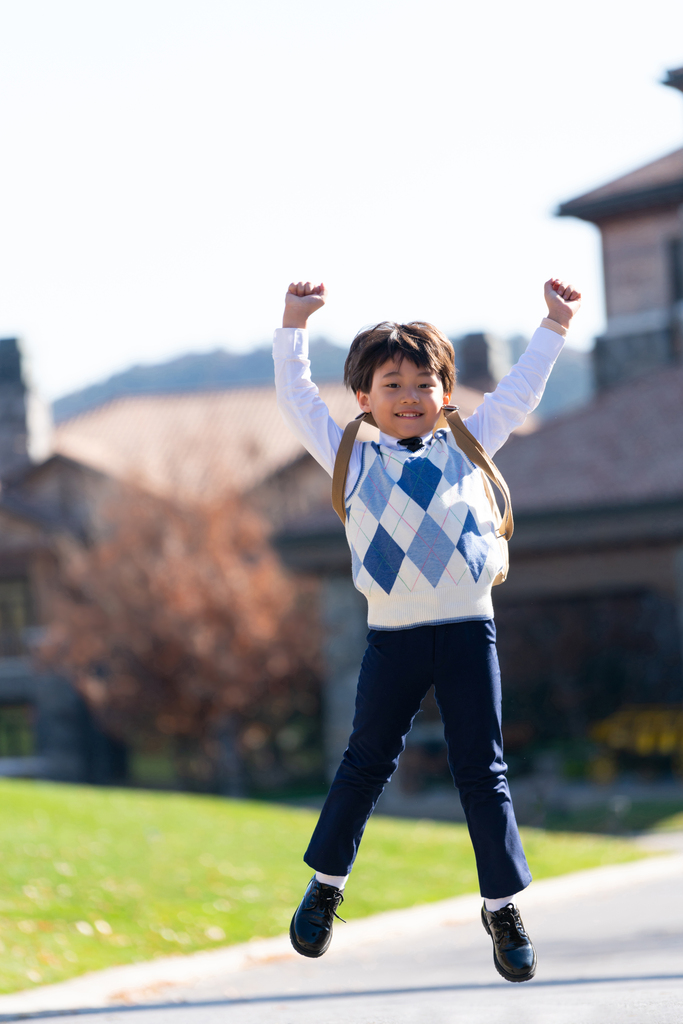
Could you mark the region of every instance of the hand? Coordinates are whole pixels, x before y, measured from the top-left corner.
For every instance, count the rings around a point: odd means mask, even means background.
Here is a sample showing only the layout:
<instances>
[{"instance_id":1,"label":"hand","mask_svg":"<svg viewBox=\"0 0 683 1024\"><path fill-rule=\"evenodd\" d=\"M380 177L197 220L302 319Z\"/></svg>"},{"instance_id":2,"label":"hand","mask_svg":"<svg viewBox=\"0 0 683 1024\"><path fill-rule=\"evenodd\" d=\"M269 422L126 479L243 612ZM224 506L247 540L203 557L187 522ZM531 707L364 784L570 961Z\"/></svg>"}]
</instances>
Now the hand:
<instances>
[{"instance_id":1,"label":"hand","mask_svg":"<svg viewBox=\"0 0 683 1024\"><path fill-rule=\"evenodd\" d=\"M581 293L573 288L573 286L555 278L550 278L544 285L544 297L548 307L548 318L553 320L562 326L568 328L572 318L581 306Z\"/></svg>"},{"instance_id":2,"label":"hand","mask_svg":"<svg viewBox=\"0 0 683 1024\"><path fill-rule=\"evenodd\" d=\"M315 287L309 282L304 283L299 282L290 284L285 297L285 309L283 317L283 327L305 329L307 325L307 320L310 315L325 304L327 293L323 282Z\"/></svg>"}]
</instances>

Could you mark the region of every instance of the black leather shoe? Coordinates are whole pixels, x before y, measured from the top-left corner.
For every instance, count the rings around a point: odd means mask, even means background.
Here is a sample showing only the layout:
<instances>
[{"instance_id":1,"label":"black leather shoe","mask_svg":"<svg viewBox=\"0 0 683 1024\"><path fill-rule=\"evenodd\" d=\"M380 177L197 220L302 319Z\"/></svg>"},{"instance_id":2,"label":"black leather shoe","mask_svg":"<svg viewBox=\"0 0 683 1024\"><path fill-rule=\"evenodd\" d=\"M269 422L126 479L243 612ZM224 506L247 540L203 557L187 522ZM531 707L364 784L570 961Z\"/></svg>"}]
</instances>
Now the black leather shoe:
<instances>
[{"instance_id":1,"label":"black leather shoe","mask_svg":"<svg viewBox=\"0 0 683 1024\"><path fill-rule=\"evenodd\" d=\"M493 954L494 964L499 974L509 982L517 983L530 980L535 974L537 963L536 952L525 930L518 910L512 903L495 912L488 912L484 903L481 914L482 922L493 942Z\"/></svg>"},{"instance_id":2,"label":"black leather shoe","mask_svg":"<svg viewBox=\"0 0 683 1024\"><path fill-rule=\"evenodd\" d=\"M343 900L342 892L333 886L319 882L314 876L308 886L303 899L293 917L290 927L290 939L295 950L302 955L313 958L321 957L329 947L332 937L332 928L334 916L343 921L336 912L338 907Z\"/></svg>"}]
</instances>

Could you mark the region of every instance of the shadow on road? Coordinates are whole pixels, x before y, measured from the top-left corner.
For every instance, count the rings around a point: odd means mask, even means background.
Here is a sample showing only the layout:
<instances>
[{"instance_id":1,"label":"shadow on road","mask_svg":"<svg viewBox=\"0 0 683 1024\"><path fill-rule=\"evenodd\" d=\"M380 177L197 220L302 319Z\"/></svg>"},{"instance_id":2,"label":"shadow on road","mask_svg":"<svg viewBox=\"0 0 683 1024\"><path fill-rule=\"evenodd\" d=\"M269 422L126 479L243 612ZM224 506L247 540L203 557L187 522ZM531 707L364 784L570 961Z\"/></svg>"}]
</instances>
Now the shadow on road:
<instances>
[{"instance_id":1,"label":"shadow on road","mask_svg":"<svg viewBox=\"0 0 683 1024\"><path fill-rule=\"evenodd\" d=\"M425 995L431 993L484 991L505 986L504 982L493 981L489 983L478 983L322 992L292 993L190 1001L146 1003L100 1007L40 1011L8 1014L0 1014L0 1022L24 1020L58 1019L66 1017L165 1010L186 1011L193 1008L206 1008L264 1004L306 1002L368 997ZM585 986L629 982L660 982L683 980L683 973L670 974L655 974L558 979L532 982L533 987Z\"/></svg>"}]
</instances>

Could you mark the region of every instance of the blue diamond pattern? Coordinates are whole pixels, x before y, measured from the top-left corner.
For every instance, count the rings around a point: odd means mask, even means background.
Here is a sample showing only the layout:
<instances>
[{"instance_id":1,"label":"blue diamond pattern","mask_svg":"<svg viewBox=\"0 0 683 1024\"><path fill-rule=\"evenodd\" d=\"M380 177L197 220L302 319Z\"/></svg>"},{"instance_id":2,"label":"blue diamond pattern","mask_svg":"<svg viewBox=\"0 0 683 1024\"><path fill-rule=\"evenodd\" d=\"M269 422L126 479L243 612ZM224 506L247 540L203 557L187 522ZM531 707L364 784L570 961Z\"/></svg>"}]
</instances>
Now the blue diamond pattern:
<instances>
[{"instance_id":1,"label":"blue diamond pattern","mask_svg":"<svg viewBox=\"0 0 683 1024\"><path fill-rule=\"evenodd\" d=\"M390 593L395 581L404 558L404 552L379 523L377 529L372 539L363 561L363 565L371 576L386 593Z\"/></svg>"},{"instance_id":2,"label":"blue diamond pattern","mask_svg":"<svg viewBox=\"0 0 683 1024\"><path fill-rule=\"evenodd\" d=\"M456 547L465 560L475 581L478 582L489 554L489 546L486 540L482 537L471 511L468 511L459 540Z\"/></svg>"},{"instance_id":3,"label":"blue diamond pattern","mask_svg":"<svg viewBox=\"0 0 683 1024\"><path fill-rule=\"evenodd\" d=\"M426 510L433 498L437 487L442 477L441 471L427 458L417 458L407 460L404 464L401 476L397 484L422 508Z\"/></svg>"},{"instance_id":4,"label":"blue diamond pattern","mask_svg":"<svg viewBox=\"0 0 683 1024\"><path fill-rule=\"evenodd\" d=\"M360 558L355 548L351 544L350 546L351 553L352 559L352 575L354 580L356 580L360 571L362 567L362 563Z\"/></svg>"},{"instance_id":5,"label":"blue diamond pattern","mask_svg":"<svg viewBox=\"0 0 683 1024\"><path fill-rule=\"evenodd\" d=\"M434 588L437 586L455 549L455 545L434 520L430 515L426 514L419 528L418 532L407 551L407 555L427 579Z\"/></svg>"},{"instance_id":6,"label":"blue diamond pattern","mask_svg":"<svg viewBox=\"0 0 683 1024\"><path fill-rule=\"evenodd\" d=\"M466 464L462 458L456 457L453 451L449 448L447 460L443 470L443 475L446 481L452 486L458 483L462 478Z\"/></svg>"},{"instance_id":7,"label":"blue diamond pattern","mask_svg":"<svg viewBox=\"0 0 683 1024\"><path fill-rule=\"evenodd\" d=\"M377 520L381 518L389 499L393 486L392 482L382 468L381 459L377 458L371 467L358 493L362 501Z\"/></svg>"}]
</instances>

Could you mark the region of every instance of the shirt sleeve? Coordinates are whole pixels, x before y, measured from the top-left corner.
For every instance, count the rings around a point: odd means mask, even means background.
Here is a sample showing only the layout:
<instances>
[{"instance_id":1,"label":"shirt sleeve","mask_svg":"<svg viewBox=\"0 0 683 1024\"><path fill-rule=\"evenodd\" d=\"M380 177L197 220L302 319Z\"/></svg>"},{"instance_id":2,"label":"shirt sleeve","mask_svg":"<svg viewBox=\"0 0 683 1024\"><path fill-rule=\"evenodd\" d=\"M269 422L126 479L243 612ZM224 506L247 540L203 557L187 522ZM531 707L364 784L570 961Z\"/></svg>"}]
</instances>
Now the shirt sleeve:
<instances>
[{"instance_id":1,"label":"shirt sleeve","mask_svg":"<svg viewBox=\"0 0 683 1024\"><path fill-rule=\"evenodd\" d=\"M285 422L294 435L331 477L343 430L331 417L328 408L320 396L318 387L313 383L308 355L308 331L291 328L279 328L274 332L273 351L277 404ZM360 443L356 442L353 448L347 476L346 494L350 493L358 478L361 467Z\"/></svg>"},{"instance_id":2,"label":"shirt sleeve","mask_svg":"<svg viewBox=\"0 0 683 1024\"><path fill-rule=\"evenodd\" d=\"M500 449L514 429L523 423L527 415L537 407L541 399L551 371L564 344L564 337L552 330L542 326L536 330L525 352L506 376L502 378L493 392L485 394L483 403L464 421L467 427L482 445L489 455L493 456Z\"/></svg>"}]
</instances>

